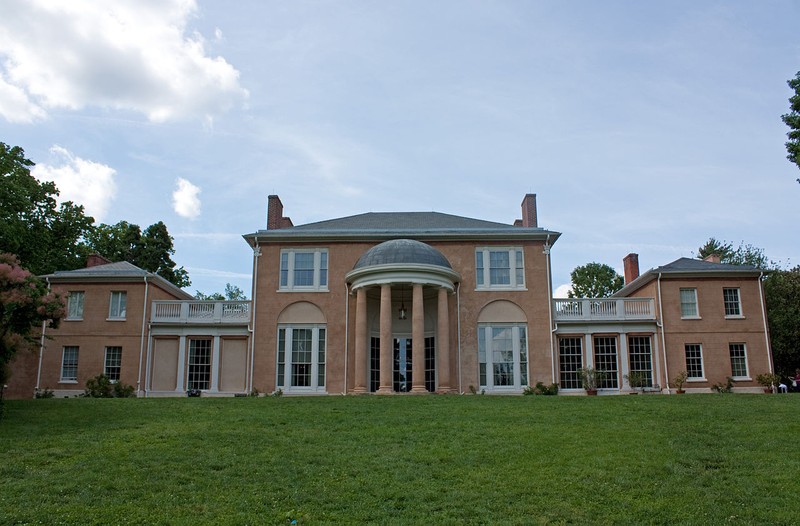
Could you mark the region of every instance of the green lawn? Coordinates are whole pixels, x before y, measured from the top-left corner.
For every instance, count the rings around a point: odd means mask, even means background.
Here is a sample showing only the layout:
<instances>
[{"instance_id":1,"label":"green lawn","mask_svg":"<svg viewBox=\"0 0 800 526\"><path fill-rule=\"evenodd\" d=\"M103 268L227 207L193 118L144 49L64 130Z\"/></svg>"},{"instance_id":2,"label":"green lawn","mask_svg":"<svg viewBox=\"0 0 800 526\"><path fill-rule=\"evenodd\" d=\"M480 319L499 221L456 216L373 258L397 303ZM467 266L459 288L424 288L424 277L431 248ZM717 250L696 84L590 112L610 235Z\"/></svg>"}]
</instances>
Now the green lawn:
<instances>
[{"instance_id":1,"label":"green lawn","mask_svg":"<svg viewBox=\"0 0 800 526\"><path fill-rule=\"evenodd\" d=\"M9 401L0 428L0 524L236 524L343 523L440 524L489 523L533 524L638 523L671 524L791 524L800 520L799 395L708 395L673 396L555 397L436 396L273 398L88 399Z\"/></svg>"}]
</instances>

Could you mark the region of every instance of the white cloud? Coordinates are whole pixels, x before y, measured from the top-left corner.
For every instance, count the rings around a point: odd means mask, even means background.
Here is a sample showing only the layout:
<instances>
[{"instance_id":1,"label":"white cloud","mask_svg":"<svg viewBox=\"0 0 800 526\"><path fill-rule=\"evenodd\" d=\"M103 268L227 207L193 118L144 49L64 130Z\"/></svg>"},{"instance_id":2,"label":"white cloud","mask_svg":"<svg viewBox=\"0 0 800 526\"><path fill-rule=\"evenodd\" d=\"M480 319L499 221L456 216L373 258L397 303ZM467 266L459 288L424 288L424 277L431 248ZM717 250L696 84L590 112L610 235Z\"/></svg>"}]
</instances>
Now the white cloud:
<instances>
[{"instance_id":1,"label":"white cloud","mask_svg":"<svg viewBox=\"0 0 800 526\"><path fill-rule=\"evenodd\" d=\"M58 164L54 165L44 164L37 164L31 171L32 175L41 181L54 181L60 192L59 201L72 201L77 204L84 205L86 214L92 216L97 221L102 221L116 195L116 185L114 180L115 170L109 166L80 158L61 146L55 145L50 149L51 154L58 158Z\"/></svg>"},{"instance_id":2,"label":"white cloud","mask_svg":"<svg viewBox=\"0 0 800 526\"><path fill-rule=\"evenodd\" d=\"M185 118L206 118L225 111L244 100L248 94L239 84L239 72L223 58L206 56L205 39L196 32L187 34L187 22L198 9L194 0L116 0L112 2L98 2L94 0L71 0L67 2L49 2L45 0L7 0L0 18L0 115L13 122L28 122L44 117L46 109L63 108L75 110L88 106L128 110L143 113L152 121L160 122Z\"/></svg>"},{"instance_id":3,"label":"white cloud","mask_svg":"<svg viewBox=\"0 0 800 526\"><path fill-rule=\"evenodd\" d=\"M200 214L201 210L201 203L199 197L201 189L185 179L179 178L176 183L178 188L172 193L173 201L173 209L179 215L186 218L193 219L197 218Z\"/></svg>"},{"instance_id":4,"label":"white cloud","mask_svg":"<svg viewBox=\"0 0 800 526\"><path fill-rule=\"evenodd\" d=\"M568 298L568 295L571 290L571 284L563 284L555 288L553 295L554 298Z\"/></svg>"}]
</instances>

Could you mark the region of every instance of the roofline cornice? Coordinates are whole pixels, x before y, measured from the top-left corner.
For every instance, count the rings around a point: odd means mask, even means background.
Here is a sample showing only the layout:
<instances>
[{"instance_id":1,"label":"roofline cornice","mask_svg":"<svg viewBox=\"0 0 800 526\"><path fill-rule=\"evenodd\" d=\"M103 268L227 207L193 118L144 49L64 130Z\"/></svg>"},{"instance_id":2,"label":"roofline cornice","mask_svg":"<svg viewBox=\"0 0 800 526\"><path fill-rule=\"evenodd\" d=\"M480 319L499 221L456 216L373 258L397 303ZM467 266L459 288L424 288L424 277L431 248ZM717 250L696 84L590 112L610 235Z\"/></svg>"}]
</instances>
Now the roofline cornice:
<instances>
[{"instance_id":1,"label":"roofline cornice","mask_svg":"<svg viewBox=\"0 0 800 526\"><path fill-rule=\"evenodd\" d=\"M381 242L389 240L406 238L422 241L453 241L474 240L478 241L533 240L549 241L551 245L560 237L561 233L537 228L510 227L506 229L434 229L418 230L414 229L392 230L353 229L341 230L312 230L308 231L288 229L276 230L263 230L242 236L251 245L276 242L296 241L309 242L313 241L338 242Z\"/></svg>"},{"instance_id":2,"label":"roofline cornice","mask_svg":"<svg viewBox=\"0 0 800 526\"><path fill-rule=\"evenodd\" d=\"M662 280L669 279L692 279L715 278L759 278L765 271L749 269L735 270L709 270L705 271L691 270L667 270L651 269L612 295L611 297L623 297L640 289L661 276Z\"/></svg>"}]
</instances>

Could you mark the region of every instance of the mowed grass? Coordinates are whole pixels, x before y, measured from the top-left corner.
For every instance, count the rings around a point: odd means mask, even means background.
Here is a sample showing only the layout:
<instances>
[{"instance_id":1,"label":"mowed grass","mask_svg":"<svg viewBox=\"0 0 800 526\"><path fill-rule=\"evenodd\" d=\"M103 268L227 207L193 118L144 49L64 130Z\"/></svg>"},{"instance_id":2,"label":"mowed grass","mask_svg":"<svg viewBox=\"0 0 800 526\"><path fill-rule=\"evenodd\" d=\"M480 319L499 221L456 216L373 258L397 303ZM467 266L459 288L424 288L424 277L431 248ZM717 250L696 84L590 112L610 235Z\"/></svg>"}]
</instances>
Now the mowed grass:
<instances>
[{"instance_id":1,"label":"mowed grass","mask_svg":"<svg viewBox=\"0 0 800 526\"><path fill-rule=\"evenodd\" d=\"M0 524L283 524L296 523L471 524L507 523L512 524L793 524L800 514L799 395L708 395L673 396L555 397L434 396L273 398L87 399L10 401L0 431Z\"/></svg>"}]
</instances>

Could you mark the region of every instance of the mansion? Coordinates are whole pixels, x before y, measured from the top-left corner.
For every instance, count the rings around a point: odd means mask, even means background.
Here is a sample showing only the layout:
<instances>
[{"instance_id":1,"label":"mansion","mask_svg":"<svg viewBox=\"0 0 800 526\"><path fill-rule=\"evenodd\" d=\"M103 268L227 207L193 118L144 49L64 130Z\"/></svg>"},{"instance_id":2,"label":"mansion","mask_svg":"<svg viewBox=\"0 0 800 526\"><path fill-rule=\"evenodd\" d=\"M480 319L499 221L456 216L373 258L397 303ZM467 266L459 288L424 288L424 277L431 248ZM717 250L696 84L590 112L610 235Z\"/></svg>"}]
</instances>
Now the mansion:
<instances>
[{"instance_id":1,"label":"mansion","mask_svg":"<svg viewBox=\"0 0 800 526\"><path fill-rule=\"evenodd\" d=\"M717 260L681 259L640 274L637 254L624 258L625 287L610 298L553 299L550 253L561 234L539 227L535 194L525 195L519 220L505 224L433 212L369 213L294 226L277 195L269 196L266 228L243 236L253 251L252 301L200 301L156 275L124 262L112 262L90 256L87 268L44 276L51 288L67 297L67 312L58 329L46 329L38 353L18 352L6 393L8 397L29 398L38 390L52 389L58 397L81 394L88 379L102 374L135 387L138 397L185 396L188 390L199 390L205 396L227 396L280 391L286 395L455 393L520 394L528 385L558 383L560 394L585 394L579 370L588 366L602 371L600 395L632 392L628 379L635 372L648 392L673 393L672 379L686 370L685 391L701 393L731 377L736 392L760 392L755 375L773 371L762 284L763 272L753 267L722 264Z\"/></svg>"}]
</instances>

